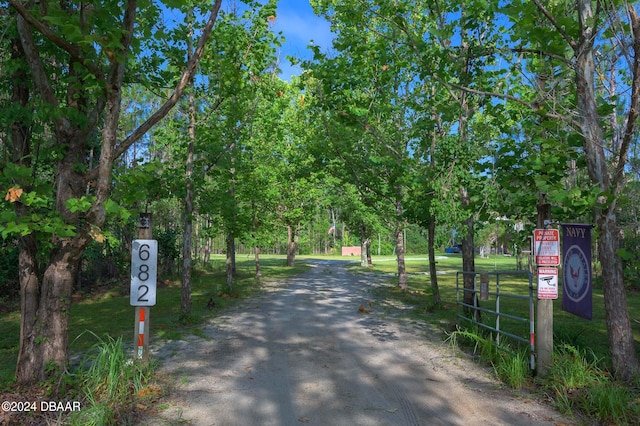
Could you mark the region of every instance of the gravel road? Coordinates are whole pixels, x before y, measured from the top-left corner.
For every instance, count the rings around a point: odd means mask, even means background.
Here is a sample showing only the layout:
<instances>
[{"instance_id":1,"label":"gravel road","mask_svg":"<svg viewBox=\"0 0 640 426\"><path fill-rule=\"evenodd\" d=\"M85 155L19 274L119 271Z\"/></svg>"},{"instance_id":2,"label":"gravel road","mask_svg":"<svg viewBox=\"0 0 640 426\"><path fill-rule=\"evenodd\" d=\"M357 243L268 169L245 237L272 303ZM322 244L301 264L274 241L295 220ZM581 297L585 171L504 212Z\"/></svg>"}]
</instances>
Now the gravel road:
<instances>
[{"instance_id":1,"label":"gravel road","mask_svg":"<svg viewBox=\"0 0 640 426\"><path fill-rule=\"evenodd\" d=\"M173 379L175 386L164 405L166 409L143 420L142 424L244 425L386 425L564 425L572 423L530 395L506 389L492 378L489 371L457 353L429 326L404 319L397 315L400 305L392 308L373 299L370 289L377 284L371 275L351 275L340 261L312 261L312 269L303 275L266 286L266 292L223 312L204 327L205 338L192 336L180 341L170 341L153 348L161 370ZM369 312L361 312L360 305Z\"/></svg>"}]
</instances>

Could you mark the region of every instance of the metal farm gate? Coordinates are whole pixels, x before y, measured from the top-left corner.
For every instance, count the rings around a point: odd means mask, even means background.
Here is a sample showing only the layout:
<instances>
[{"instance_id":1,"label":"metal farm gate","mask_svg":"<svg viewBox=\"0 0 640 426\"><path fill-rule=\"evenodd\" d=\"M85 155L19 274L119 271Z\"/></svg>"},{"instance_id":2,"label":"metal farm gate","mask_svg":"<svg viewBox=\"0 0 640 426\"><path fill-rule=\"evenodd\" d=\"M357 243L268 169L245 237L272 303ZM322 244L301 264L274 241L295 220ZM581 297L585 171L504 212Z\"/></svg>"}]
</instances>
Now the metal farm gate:
<instances>
[{"instance_id":1,"label":"metal farm gate","mask_svg":"<svg viewBox=\"0 0 640 426\"><path fill-rule=\"evenodd\" d=\"M496 333L495 341L497 346L504 349L501 345L501 336L506 336L529 345L530 349L530 368L535 370L535 326L534 293L532 275L529 271L504 271L482 272L467 272L461 271L456 274L457 323L459 327L462 320ZM522 323L529 322L529 336L522 336L505 330L501 325L501 319ZM517 303L528 303L529 317L518 316L513 309L509 309L509 299ZM516 294L511 290L501 287L517 285L522 285L524 281L528 282L528 296ZM473 289L464 287L465 276L467 280L473 278ZM465 303L464 295L472 293L473 304ZM470 316L464 315L462 311L471 312ZM485 320L487 316L491 317L489 321ZM491 321L495 316L495 322Z\"/></svg>"}]
</instances>

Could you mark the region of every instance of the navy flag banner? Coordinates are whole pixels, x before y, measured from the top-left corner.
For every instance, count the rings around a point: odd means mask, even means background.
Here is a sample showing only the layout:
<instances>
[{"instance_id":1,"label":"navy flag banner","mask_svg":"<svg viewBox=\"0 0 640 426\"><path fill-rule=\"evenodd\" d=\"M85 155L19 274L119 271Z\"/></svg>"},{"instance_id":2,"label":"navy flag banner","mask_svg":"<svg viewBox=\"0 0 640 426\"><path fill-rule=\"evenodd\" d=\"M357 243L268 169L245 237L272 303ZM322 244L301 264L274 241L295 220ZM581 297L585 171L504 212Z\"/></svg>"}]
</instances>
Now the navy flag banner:
<instances>
[{"instance_id":1,"label":"navy flag banner","mask_svg":"<svg viewBox=\"0 0 640 426\"><path fill-rule=\"evenodd\" d=\"M592 320L592 282L591 259L591 233L592 225L580 224L562 224L562 309L588 320Z\"/></svg>"}]
</instances>

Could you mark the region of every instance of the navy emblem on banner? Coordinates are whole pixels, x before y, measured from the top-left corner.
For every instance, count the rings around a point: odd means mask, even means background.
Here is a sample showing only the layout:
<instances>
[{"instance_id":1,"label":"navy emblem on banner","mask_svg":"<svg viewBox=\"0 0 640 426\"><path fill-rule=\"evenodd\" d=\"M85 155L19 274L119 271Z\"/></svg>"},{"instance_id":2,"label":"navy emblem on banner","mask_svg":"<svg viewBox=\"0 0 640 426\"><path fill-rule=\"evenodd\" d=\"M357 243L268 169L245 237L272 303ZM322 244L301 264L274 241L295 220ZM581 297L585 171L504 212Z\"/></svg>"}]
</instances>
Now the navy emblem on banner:
<instances>
[{"instance_id":1,"label":"navy emblem on banner","mask_svg":"<svg viewBox=\"0 0 640 426\"><path fill-rule=\"evenodd\" d=\"M591 231L592 225L576 224L562 224L562 249L563 253L562 268L562 309L586 319L592 320L592 284L591 261Z\"/></svg>"}]
</instances>

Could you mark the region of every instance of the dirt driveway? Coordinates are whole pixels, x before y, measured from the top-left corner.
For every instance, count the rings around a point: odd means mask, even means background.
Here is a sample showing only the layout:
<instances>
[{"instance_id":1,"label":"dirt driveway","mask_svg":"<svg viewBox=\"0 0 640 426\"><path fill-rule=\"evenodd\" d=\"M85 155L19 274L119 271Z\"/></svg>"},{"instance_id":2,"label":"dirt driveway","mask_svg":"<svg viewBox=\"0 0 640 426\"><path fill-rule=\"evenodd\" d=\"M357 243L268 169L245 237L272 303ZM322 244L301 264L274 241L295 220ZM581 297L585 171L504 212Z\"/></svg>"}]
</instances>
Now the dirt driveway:
<instances>
[{"instance_id":1,"label":"dirt driveway","mask_svg":"<svg viewBox=\"0 0 640 426\"><path fill-rule=\"evenodd\" d=\"M373 299L369 291L376 284L370 277L351 275L340 261L313 261L310 272L268 287L263 294L226 311L204 327L206 338L192 336L185 340L167 342L156 348L162 371L173 378L175 387L167 401L167 409L152 418L145 419L145 424L242 425L409 425L553 425L570 423L555 411L527 395L504 389L490 375L488 371L457 354L427 326L399 319ZM370 312L360 312L361 305Z\"/></svg>"}]
</instances>

